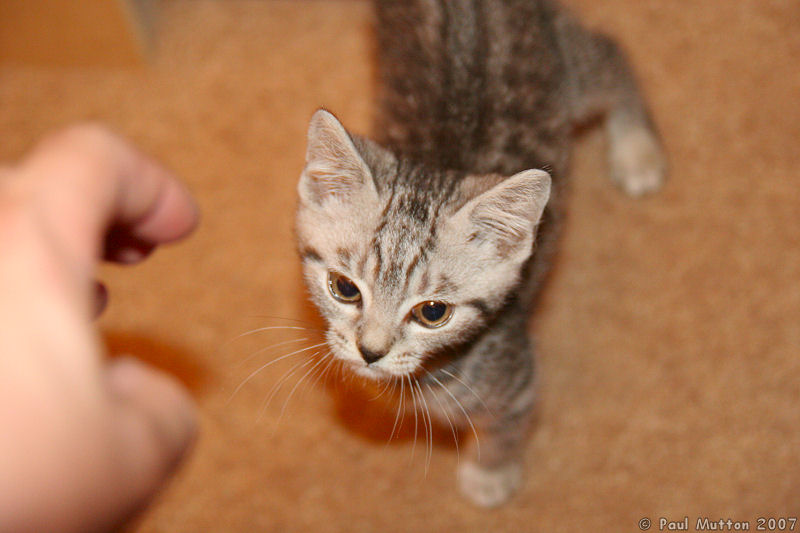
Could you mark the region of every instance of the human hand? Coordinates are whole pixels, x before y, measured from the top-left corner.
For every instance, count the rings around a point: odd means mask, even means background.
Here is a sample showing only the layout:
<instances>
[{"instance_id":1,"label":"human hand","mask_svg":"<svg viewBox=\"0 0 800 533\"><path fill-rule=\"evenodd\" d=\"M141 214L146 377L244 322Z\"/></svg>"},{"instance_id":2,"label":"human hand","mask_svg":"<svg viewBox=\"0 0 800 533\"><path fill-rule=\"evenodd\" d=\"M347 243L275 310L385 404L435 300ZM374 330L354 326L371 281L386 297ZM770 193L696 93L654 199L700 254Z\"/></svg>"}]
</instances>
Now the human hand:
<instances>
[{"instance_id":1,"label":"human hand","mask_svg":"<svg viewBox=\"0 0 800 533\"><path fill-rule=\"evenodd\" d=\"M50 136L14 167L0 168L0 532L48 531L104 531L119 525L147 502L187 449L197 431L193 404L185 390L169 377L131 358L105 361L103 347L91 322L98 308L94 270L101 257L130 264L141 260L156 246L188 235L198 221L197 209L186 190L163 169L121 139L96 125L80 125Z\"/></svg>"}]
</instances>

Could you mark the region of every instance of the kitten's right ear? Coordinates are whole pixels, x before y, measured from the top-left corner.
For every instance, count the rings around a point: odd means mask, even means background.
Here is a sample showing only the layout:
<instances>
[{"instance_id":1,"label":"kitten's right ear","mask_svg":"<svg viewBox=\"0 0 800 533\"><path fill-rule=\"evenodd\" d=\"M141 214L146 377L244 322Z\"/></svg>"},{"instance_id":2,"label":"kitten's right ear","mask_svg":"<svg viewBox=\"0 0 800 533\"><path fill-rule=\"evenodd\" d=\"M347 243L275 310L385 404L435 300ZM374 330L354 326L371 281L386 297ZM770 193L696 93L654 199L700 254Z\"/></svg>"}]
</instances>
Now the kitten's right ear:
<instances>
[{"instance_id":1,"label":"kitten's right ear","mask_svg":"<svg viewBox=\"0 0 800 533\"><path fill-rule=\"evenodd\" d=\"M330 112L320 109L313 116L309 125L305 168L301 176L298 191L303 202L321 205L330 200L346 200L367 188L375 189L371 172L356 148L351 138L340 122Z\"/></svg>"}]
</instances>

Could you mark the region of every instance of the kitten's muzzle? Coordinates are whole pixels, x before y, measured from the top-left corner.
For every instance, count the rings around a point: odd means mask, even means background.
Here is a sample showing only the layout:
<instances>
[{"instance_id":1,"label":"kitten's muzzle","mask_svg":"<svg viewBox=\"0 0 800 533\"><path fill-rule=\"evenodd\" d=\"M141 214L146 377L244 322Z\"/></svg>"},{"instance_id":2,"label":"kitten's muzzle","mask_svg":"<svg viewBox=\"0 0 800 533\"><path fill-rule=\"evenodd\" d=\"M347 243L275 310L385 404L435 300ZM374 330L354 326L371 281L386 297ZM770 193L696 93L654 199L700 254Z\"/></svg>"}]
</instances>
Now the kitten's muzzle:
<instances>
[{"instance_id":1,"label":"kitten's muzzle","mask_svg":"<svg viewBox=\"0 0 800 533\"><path fill-rule=\"evenodd\" d=\"M368 365L376 362L385 356L385 353L381 353L375 352L371 350L360 344L358 344L358 348L360 353L362 357Z\"/></svg>"}]
</instances>

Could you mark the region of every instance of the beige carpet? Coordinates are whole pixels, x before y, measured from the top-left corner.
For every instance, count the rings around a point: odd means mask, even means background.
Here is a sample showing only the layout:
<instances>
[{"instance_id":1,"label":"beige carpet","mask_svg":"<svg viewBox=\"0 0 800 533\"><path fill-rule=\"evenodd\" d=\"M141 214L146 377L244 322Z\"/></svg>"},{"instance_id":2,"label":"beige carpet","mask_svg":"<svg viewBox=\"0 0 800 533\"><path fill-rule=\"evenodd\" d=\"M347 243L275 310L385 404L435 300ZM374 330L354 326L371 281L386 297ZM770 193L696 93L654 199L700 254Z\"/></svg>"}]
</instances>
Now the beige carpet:
<instances>
[{"instance_id":1,"label":"beige carpet","mask_svg":"<svg viewBox=\"0 0 800 533\"><path fill-rule=\"evenodd\" d=\"M282 408L306 366L297 370L266 405L271 390L303 354L266 368L233 393L252 371L273 358L311 344L320 335L303 329L272 329L236 338L257 327L322 325L307 304L292 239L295 182L303 164L305 124L316 107L325 105L356 131L368 131L375 92L369 36L369 4L355 1L180 1L164 3L158 45L149 68L121 70L0 68L0 158L11 161L45 131L81 118L104 120L165 161L187 181L205 212L203 226L189 242L159 252L144 267L102 269L113 299L101 324L113 352L131 352L175 372L192 390L202 410L202 437L188 463L134 530L142 532L251 531L356 532L542 531L635 532L640 518L729 518L754 522L759 517L800 515L800 102L800 6L795 0L715 0L695 2L569 0L587 22L615 35L628 50L647 91L670 153L672 177L663 193L642 201L629 200L610 185L605 173L602 135L588 133L576 156L570 218L557 270L532 326L539 339L542 380L539 424L528 450L528 481L520 495L502 510L484 511L469 507L454 491L455 450L445 432L438 438L426 476L423 445L414 446L408 420L402 438L385 447L393 416L375 402L329 387L301 385ZM262 347L293 341L255 354Z\"/></svg>"}]
</instances>

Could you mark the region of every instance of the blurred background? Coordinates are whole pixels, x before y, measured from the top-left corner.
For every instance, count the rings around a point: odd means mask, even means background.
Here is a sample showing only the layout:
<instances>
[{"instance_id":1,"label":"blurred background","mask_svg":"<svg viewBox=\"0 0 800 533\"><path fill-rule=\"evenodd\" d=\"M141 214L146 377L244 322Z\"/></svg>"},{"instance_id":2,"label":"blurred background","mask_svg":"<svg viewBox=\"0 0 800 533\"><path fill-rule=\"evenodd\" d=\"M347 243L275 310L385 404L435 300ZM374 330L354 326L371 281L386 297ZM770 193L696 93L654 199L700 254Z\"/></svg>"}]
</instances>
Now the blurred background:
<instances>
[{"instance_id":1,"label":"blurred background","mask_svg":"<svg viewBox=\"0 0 800 533\"><path fill-rule=\"evenodd\" d=\"M159 251L144 266L103 268L100 275L111 291L110 305L100 324L111 353L132 353L176 374L191 389L202 409L202 436L184 468L131 530L139 532L253 531L382 532L431 531L637 531L639 519L702 517L755 521L759 517L799 516L800 510L800 198L800 68L800 4L794 0L663 2L655 0L563 0L590 26L612 34L627 51L648 96L671 158L670 180L663 192L642 200L627 199L607 180L603 136L594 130L584 134L574 157L570 214L557 268L531 326L538 338L541 401L528 456L528 479L520 494L505 507L488 512L472 508L456 495L454 473L458 456L447 431L437 437L430 468L407 420L402 436L386 445L394 412L303 364L313 350L287 355L320 342L322 324L307 302L292 236L296 180L302 170L307 122L316 107L327 106L354 132L369 133L375 92L370 2L353 0L0 1L0 162L13 162L44 133L78 120L100 120L131 139L182 176L198 199L205 219L192 240Z\"/></svg>"}]
</instances>

